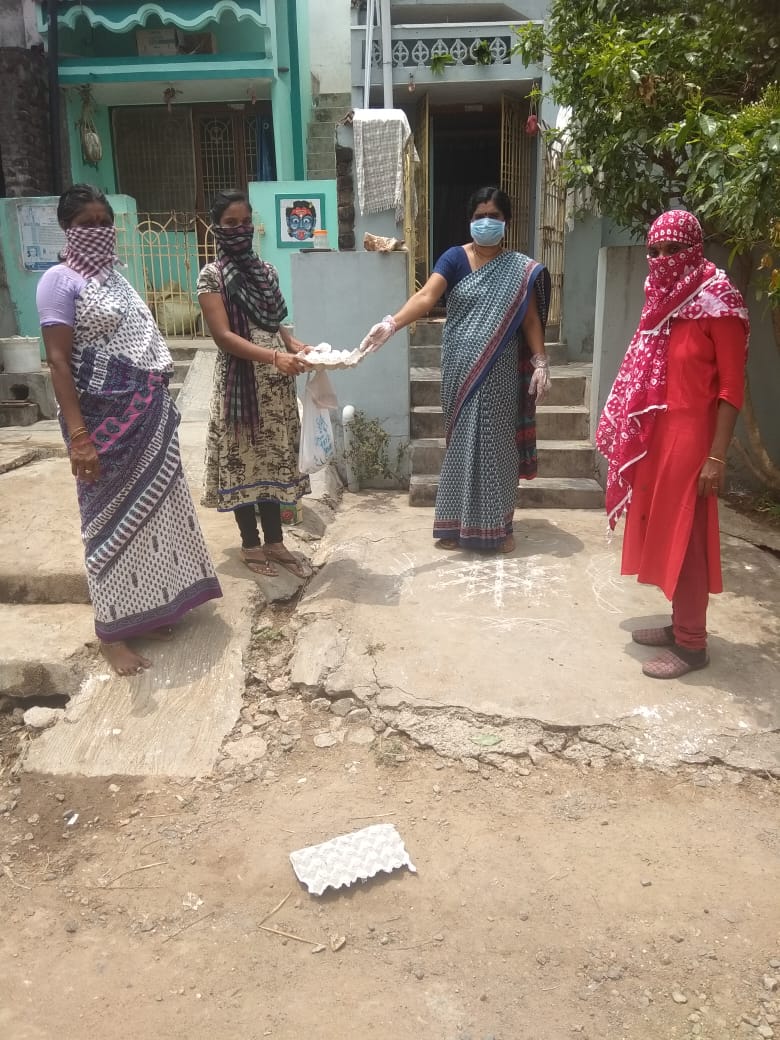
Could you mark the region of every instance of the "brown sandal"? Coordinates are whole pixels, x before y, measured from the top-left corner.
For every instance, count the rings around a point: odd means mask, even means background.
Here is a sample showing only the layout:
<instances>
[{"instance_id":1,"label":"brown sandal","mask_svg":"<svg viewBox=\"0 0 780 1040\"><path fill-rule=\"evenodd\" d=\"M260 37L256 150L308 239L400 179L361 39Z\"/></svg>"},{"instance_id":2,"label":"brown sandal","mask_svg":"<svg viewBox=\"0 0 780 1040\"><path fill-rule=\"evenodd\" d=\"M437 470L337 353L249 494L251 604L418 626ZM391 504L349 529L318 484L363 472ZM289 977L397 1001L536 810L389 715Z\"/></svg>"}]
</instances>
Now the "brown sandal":
<instances>
[{"instance_id":1,"label":"brown sandal","mask_svg":"<svg viewBox=\"0 0 780 1040\"><path fill-rule=\"evenodd\" d=\"M673 648L663 650L658 656L647 662L643 667L643 673L649 677L659 679L678 679L693 671L703 669L710 663L706 650L692 650L674 645Z\"/></svg>"},{"instance_id":2,"label":"brown sandal","mask_svg":"<svg viewBox=\"0 0 780 1040\"><path fill-rule=\"evenodd\" d=\"M515 542L513 534L508 534L504 540L498 548L498 552L502 554L509 554L513 552L515 548Z\"/></svg>"},{"instance_id":3,"label":"brown sandal","mask_svg":"<svg viewBox=\"0 0 780 1040\"><path fill-rule=\"evenodd\" d=\"M304 580L311 576L311 571L282 544L278 545L266 543L263 550L268 558L286 569L299 579Z\"/></svg>"},{"instance_id":4,"label":"brown sandal","mask_svg":"<svg viewBox=\"0 0 780 1040\"><path fill-rule=\"evenodd\" d=\"M278 575L278 571L266 557L265 553L262 547L261 546L241 550L243 561L250 571L255 574L262 576L272 577Z\"/></svg>"},{"instance_id":5,"label":"brown sandal","mask_svg":"<svg viewBox=\"0 0 780 1040\"><path fill-rule=\"evenodd\" d=\"M455 551L459 549L460 545L458 539L438 539L435 543L435 547L447 551Z\"/></svg>"},{"instance_id":6,"label":"brown sandal","mask_svg":"<svg viewBox=\"0 0 780 1040\"><path fill-rule=\"evenodd\" d=\"M674 645L674 630L672 625L661 628L642 629L632 632L632 640L639 645L654 647L666 647Z\"/></svg>"}]
</instances>

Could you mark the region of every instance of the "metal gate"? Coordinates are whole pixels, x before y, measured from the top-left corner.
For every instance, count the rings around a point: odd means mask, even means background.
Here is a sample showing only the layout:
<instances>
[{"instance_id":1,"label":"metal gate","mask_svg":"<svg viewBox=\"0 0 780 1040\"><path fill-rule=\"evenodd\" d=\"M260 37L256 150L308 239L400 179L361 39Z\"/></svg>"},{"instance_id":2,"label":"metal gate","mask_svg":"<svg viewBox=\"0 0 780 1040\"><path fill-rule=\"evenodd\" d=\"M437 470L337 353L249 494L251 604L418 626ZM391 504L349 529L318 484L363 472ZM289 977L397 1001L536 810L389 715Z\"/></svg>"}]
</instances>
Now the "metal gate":
<instances>
[{"instance_id":1,"label":"metal gate","mask_svg":"<svg viewBox=\"0 0 780 1040\"><path fill-rule=\"evenodd\" d=\"M501 100L500 163L501 184L512 202L513 214L507 232L505 244L508 249L527 253L529 248L531 221L531 197L533 148L532 139L524 131L529 110L527 102L504 95Z\"/></svg>"},{"instance_id":2,"label":"metal gate","mask_svg":"<svg viewBox=\"0 0 780 1040\"><path fill-rule=\"evenodd\" d=\"M119 255L128 268L129 277L142 293L165 337L208 337L201 316L195 291L198 274L202 266L215 258L214 240L208 216L202 213L139 213L136 233L120 237L118 245Z\"/></svg>"},{"instance_id":3,"label":"metal gate","mask_svg":"<svg viewBox=\"0 0 780 1040\"><path fill-rule=\"evenodd\" d=\"M542 217L540 229L541 235L541 261L548 269L551 279L551 296L548 320L549 326L559 326L562 318L562 294L564 271L564 242L567 193L561 173L561 147L554 145L545 147Z\"/></svg>"}]
</instances>

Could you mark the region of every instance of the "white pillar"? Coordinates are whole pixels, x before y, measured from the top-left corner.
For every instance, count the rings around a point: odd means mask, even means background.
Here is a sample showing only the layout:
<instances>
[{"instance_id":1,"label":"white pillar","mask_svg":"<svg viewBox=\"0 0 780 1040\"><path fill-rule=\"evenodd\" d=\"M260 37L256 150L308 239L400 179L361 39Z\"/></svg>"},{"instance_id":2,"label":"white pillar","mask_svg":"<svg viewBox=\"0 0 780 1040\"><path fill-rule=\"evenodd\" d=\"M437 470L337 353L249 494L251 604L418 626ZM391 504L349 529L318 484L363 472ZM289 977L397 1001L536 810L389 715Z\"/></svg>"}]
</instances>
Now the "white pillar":
<instances>
[{"instance_id":1,"label":"white pillar","mask_svg":"<svg viewBox=\"0 0 780 1040\"><path fill-rule=\"evenodd\" d=\"M386 109L393 109L392 48L392 30L390 8L390 0L380 0L380 21L382 41L383 106Z\"/></svg>"}]
</instances>

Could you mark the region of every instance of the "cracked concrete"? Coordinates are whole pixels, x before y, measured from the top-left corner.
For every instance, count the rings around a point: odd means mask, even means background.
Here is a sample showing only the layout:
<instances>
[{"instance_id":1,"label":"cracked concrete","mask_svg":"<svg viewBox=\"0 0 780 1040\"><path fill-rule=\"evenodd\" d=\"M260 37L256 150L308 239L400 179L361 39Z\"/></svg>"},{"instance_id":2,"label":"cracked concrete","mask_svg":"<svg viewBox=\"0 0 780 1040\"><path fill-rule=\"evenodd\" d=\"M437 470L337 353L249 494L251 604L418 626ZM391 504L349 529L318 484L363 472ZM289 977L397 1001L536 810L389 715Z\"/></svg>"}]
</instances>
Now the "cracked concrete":
<instances>
[{"instance_id":1,"label":"cracked concrete","mask_svg":"<svg viewBox=\"0 0 780 1040\"><path fill-rule=\"evenodd\" d=\"M397 493L346 496L341 511L325 535L316 562L323 566L300 601L299 616L308 623L299 635L292 661L292 681L312 694L353 695L371 707L386 722L440 753L462 758L526 754L554 734L567 757L595 766L607 753L664 769L682 763L721 763L734 768L780 774L780 561L741 538L723 536L725 593L710 600L711 667L678 681L656 682L641 675L641 662L652 652L634 645L629 634L633 628L668 622L669 605L659 591L619 576L620 535L608 541L604 516L595 512L522 510L516 517L517 550L508 558L440 551L431 540L432 510L411 509Z\"/></svg>"}]
</instances>

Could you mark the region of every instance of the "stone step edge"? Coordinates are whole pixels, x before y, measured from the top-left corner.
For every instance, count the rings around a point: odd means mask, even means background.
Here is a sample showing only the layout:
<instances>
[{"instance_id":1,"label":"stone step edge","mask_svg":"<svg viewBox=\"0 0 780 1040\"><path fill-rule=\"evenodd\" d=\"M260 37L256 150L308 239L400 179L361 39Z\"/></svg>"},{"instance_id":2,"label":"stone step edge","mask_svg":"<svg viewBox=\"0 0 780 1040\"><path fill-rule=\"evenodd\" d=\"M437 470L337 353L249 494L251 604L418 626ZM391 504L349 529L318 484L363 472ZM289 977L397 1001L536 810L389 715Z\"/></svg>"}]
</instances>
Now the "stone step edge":
<instances>
[{"instance_id":1,"label":"stone step edge","mask_svg":"<svg viewBox=\"0 0 780 1040\"><path fill-rule=\"evenodd\" d=\"M536 439L537 451L552 450L558 451L562 450L595 451L595 445L589 440L572 439L566 440L544 439ZM409 442L410 452L417 446L424 448L445 448L445 437L430 437L428 438L412 438Z\"/></svg>"}]
</instances>

